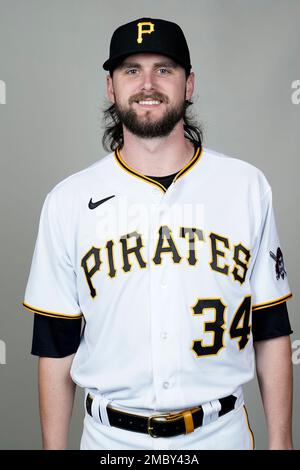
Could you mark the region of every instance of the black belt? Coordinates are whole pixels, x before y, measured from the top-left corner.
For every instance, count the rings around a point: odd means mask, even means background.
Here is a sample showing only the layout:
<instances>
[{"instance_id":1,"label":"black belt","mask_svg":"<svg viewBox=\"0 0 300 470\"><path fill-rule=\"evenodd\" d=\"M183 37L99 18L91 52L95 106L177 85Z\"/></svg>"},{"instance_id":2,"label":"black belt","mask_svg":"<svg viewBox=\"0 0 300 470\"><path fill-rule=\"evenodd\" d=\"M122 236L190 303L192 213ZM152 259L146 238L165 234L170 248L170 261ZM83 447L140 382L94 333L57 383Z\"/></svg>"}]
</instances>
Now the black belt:
<instances>
[{"instance_id":1,"label":"black belt","mask_svg":"<svg viewBox=\"0 0 300 470\"><path fill-rule=\"evenodd\" d=\"M111 408L109 404L107 407L107 413L110 425L126 430L148 434L154 437L171 437L182 434L191 433L194 429L203 425L203 419L204 413L201 405L178 412L163 413L159 415L144 416L132 414ZM218 413L219 417L234 409L235 404L237 397L233 395L218 399L221 405L221 409ZM93 398L88 393L86 400L86 409L90 416L92 416L91 410Z\"/></svg>"}]
</instances>

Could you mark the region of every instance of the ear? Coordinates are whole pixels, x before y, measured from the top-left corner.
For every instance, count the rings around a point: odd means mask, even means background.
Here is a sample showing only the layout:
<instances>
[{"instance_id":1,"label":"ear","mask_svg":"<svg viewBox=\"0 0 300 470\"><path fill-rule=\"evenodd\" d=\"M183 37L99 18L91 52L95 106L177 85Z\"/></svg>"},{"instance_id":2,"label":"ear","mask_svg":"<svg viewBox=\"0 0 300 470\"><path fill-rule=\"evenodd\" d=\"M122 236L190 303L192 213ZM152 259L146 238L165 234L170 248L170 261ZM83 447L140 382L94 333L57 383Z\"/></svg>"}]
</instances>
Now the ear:
<instances>
[{"instance_id":1,"label":"ear","mask_svg":"<svg viewBox=\"0 0 300 470\"><path fill-rule=\"evenodd\" d=\"M191 100L194 90L195 79L195 75L194 72L191 72L187 79L186 86L186 100Z\"/></svg>"},{"instance_id":2,"label":"ear","mask_svg":"<svg viewBox=\"0 0 300 470\"><path fill-rule=\"evenodd\" d=\"M107 95L110 102L113 103L115 102L114 94L113 81L111 76L109 75L108 74L106 78L107 90Z\"/></svg>"}]
</instances>

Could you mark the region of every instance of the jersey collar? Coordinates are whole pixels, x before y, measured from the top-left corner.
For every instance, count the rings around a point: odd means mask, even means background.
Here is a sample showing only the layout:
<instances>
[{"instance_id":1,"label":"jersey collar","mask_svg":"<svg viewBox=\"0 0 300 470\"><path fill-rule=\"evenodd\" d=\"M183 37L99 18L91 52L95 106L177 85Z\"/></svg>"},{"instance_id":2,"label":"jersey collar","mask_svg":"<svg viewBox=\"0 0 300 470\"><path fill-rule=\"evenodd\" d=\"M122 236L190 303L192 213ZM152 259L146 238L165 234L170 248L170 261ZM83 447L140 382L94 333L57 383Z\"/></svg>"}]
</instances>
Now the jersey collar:
<instances>
[{"instance_id":1,"label":"jersey collar","mask_svg":"<svg viewBox=\"0 0 300 470\"><path fill-rule=\"evenodd\" d=\"M121 168L134 176L147 182L159 188L165 193L167 190L162 184L155 180L138 172L130 167L122 158L119 151L119 146L114 153L115 158L117 162L121 167ZM200 159L203 153L203 146L195 148L195 152L192 158L182 169L178 171L173 181L176 181L189 171Z\"/></svg>"}]
</instances>

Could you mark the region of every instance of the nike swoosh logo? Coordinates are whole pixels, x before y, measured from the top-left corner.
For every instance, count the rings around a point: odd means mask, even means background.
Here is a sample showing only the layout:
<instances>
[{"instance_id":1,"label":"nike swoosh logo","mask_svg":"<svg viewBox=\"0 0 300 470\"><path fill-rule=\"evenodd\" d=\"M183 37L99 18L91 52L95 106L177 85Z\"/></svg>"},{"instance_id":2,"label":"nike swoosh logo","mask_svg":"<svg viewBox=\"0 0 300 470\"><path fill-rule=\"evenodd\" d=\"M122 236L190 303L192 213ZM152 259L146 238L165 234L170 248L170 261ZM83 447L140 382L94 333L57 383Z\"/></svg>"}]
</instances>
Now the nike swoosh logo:
<instances>
[{"instance_id":1,"label":"nike swoosh logo","mask_svg":"<svg viewBox=\"0 0 300 470\"><path fill-rule=\"evenodd\" d=\"M94 209L96 208L103 203L116 196L114 195L111 196L107 197L96 202L94 202L93 203L92 198L91 198L88 205L89 209L93 210Z\"/></svg>"}]
</instances>

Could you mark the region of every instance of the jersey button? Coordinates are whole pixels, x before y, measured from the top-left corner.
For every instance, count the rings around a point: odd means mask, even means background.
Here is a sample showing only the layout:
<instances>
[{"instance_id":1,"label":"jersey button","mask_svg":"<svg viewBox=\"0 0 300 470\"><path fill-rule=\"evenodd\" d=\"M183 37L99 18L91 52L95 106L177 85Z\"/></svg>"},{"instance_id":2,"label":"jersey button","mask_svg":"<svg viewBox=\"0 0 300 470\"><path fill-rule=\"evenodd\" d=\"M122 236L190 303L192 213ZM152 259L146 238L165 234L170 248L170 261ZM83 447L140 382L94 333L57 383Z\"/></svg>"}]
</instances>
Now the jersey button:
<instances>
[{"instance_id":1,"label":"jersey button","mask_svg":"<svg viewBox=\"0 0 300 470\"><path fill-rule=\"evenodd\" d=\"M163 383L163 388L167 389L170 388L170 382L166 381L164 382Z\"/></svg>"},{"instance_id":2,"label":"jersey button","mask_svg":"<svg viewBox=\"0 0 300 470\"><path fill-rule=\"evenodd\" d=\"M168 337L168 333L164 331L164 332L161 333L161 338L163 339L167 339Z\"/></svg>"}]
</instances>

